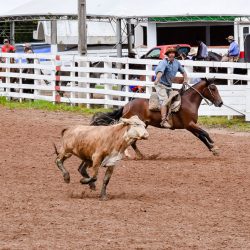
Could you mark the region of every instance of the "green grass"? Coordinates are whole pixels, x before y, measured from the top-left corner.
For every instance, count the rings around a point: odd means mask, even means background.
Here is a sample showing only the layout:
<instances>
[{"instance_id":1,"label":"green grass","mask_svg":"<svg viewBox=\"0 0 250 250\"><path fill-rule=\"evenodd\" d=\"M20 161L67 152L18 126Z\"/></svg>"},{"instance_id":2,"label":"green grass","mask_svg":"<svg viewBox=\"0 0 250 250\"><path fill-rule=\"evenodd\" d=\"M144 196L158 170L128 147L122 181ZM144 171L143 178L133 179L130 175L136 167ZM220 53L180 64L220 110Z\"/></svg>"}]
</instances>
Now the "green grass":
<instances>
[{"instance_id":1,"label":"green grass","mask_svg":"<svg viewBox=\"0 0 250 250\"><path fill-rule=\"evenodd\" d=\"M96 108L98 107L90 108L86 108L86 106L72 106L68 104L54 104L50 102L46 101L39 100L29 101L17 102L19 101L9 101L4 97L0 97L0 106L2 106L6 107L10 109L34 109L50 111L63 111L80 113L88 115L90 115L94 114L98 112L106 112L111 111L103 108Z\"/></svg>"},{"instance_id":2,"label":"green grass","mask_svg":"<svg viewBox=\"0 0 250 250\"><path fill-rule=\"evenodd\" d=\"M54 104L50 102L40 100L30 101L25 101L21 103L17 101L9 101L4 97L0 97L0 106L6 107L10 109L34 109L50 111L62 111L79 113L87 115L91 115L100 112L107 112L111 110L96 107L90 108L86 108L86 106L71 106L67 104ZM208 117L202 116L204 117L199 117L198 123L204 126L211 128L225 128L230 129L235 131L239 131L250 132L250 122L245 122L244 117L239 117L228 120L227 117Z\"/></svg>"},{"instance_id":3,"label":"green grass","mask_svg":"<svg viewBox=\"0 0 250 250\"><path fill-rule=\"evenodd\" d=\"M229 121L227 117L209 117L201 116L203 117L199 117L198 123L207 127L212 128L227 128L236 131L250 132L250 123L245 121L244 119L246 118L242 117L235 117Z\"/></svg>"}]
</instances>

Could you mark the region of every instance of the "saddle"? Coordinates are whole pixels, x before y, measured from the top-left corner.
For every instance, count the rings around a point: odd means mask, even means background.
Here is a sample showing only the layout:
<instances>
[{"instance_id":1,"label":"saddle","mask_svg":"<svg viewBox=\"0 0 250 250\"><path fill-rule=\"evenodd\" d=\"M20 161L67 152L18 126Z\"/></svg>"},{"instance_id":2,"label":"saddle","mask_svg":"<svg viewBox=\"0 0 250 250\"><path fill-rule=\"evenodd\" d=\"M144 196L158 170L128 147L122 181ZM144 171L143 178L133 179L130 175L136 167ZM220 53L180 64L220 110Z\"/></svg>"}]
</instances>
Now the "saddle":
<instances>
[{"instance_id":1,"label":"saddle","mask_svg":"<svg viewBox=\"0 0 250 250\"><path fill-rule=\"evenodd\" d=\"M180 108L181 104L181 96L179 92L179 91L174 90L173 92L172 90L169 96L167 102L166 100L166 105L168 108L168 113L170 114L173 112L178 112ZM152 111L160 111L162 103L161 105L161 103L156 92L152 92L152 93L149 100L149 110Z\"/></svg>"}]
</instances>

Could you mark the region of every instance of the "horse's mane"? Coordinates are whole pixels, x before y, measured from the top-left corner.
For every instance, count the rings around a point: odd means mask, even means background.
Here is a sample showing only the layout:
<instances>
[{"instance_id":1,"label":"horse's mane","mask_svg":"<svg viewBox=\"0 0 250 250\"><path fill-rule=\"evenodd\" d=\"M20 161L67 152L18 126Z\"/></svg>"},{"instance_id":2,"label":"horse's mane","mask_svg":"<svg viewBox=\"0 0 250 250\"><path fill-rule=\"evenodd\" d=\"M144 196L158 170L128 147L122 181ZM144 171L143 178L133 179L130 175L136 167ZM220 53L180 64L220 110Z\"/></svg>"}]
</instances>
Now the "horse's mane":
<instances>
[{"instance_id":1,"label":"horse's mane","mask_svg":"<svg viewBox=\"0 0 250 250\"><path fill-rule=\"evenodd\" d=\"M200 84L202 83L200 82L205 82L210 84L210 83L214 81L213 79L208 79L202 78L201 81L200 81L197 83L191 86L194 88ZM182 95L187 94L192 91L194 90L191 88L189 88L183 92Z\"/></svg>"}]
</instances>

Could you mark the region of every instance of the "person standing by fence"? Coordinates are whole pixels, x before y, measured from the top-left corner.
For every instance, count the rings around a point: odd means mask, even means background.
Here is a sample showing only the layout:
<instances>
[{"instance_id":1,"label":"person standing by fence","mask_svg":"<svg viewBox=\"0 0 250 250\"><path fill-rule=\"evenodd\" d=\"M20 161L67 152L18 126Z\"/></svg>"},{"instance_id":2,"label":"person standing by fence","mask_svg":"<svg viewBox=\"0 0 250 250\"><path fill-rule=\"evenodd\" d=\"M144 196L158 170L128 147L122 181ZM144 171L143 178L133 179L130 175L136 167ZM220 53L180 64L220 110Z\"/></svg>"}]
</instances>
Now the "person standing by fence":
<instances>
[{"instance_id":1,"label":"person standing by fence","mask_svg":"<svg viewBox=\"0 0 250 250\"><path fill-rule=\"evenodd\" d=\"M1 49L1 52L4 53L15 53L16 50L14 46L10 44L8 39L4 39L4 44ZM2 57L1 60L1 62L6 62L6 58Z\"/></svg>"}]
</instances>

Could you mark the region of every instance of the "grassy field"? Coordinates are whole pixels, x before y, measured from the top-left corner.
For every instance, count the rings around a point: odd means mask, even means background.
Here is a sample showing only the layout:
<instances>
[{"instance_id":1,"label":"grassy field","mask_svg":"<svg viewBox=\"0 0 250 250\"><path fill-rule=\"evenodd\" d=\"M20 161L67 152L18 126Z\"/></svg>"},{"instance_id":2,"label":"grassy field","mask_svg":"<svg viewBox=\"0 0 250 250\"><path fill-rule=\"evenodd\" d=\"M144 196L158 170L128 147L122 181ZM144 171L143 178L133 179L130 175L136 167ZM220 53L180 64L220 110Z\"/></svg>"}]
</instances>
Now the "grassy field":
<instances>
[{"instance_id":1,"label":"grassy field","mask_svg":"<svg viewBox=\"0 0 250 250\"><path fill-rule=\"evenodd\" d=\"M72 106L65 104L54 104L50 102L38 100L32 101L25 101L21 103L16 101L9 101L4 97L0 97L0 105L6 107L10 109L37 109L51 111L59 111L74 112L81 113L86 115L90 115L94 114L98 112L106 112L111 111L103 108L99 108L95 107L90 109L83 106ZM239 117L228 120L227 117L199 117L198 123L204 126L211 128L227 128L235 131L239 131L250 132L250 123L244 121L244 117L241 118Z\"/></svg>"},{"instance_id":2,"label":"grassy field","mask_svg":"<svg viewBox=\"0 0 250 250\"><path fill-rule=\"evenodd\" d=\"M87 108L84 106L73 106L65 104L54 104L50 102L40 100L28 101L19 102L17 101L9 101L4 97L0 97L0 105L6 107L10 109L35 109L51 111L61 111L74 112L86 114L90 114L88 115L94 114L98 112L107 112L107 109L101 108Z\"/></svg>"}]
</instances>

